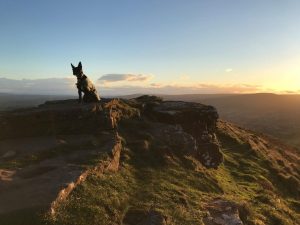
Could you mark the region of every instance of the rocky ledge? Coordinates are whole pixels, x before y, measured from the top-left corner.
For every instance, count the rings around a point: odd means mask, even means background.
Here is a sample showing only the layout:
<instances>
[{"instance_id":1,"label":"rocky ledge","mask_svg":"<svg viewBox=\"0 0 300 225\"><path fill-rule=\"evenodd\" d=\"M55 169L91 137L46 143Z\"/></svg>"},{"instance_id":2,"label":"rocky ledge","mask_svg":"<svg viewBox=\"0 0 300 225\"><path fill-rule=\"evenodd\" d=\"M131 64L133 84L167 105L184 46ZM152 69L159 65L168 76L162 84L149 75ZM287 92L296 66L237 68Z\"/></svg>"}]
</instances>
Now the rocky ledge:
<instances>
[{"instance_id":1,"label":"rocky ledge","mask_svg":"<svg viewBox=\"0 0 300 225\"><path fill-rule=\"evenodd\" d=\"M188 142L190 147L186 149L186 153L190 154L199 160L206 168L217 168L223 161L223 156L220 150L219 142L215 134L217 126L218 115L217 111L214 107L197 103L178 101L163 101L159 98L154 96L142 96L131 100L127 103L135 107L139 108L143 115L153 121L174 125L176 128L170 136L170 142L176 143L179 147L182 138L184 142Z\"/></svg>"},{"instance_id":2,"label":"rocky ledge","mask_svg":"<svg viewBox=\"0 0 300 225\"><path fill-rule=\"evenodd\" d=\"M161 133L161 129L155 132L161 136L154 135L159 139L163 136L175 145L180 146L184 143L186 147L182 148L182 153L191 155L200 161L206 168L217 168L223 161L223 156L220 150L218 139L215 134L218 117L218 113L214 107L197 103L177 101L165 101L155 96L143 96L129 100L109 99L103 99L101 103L78 104L75 100L56 101L48 102L36 108L12 112L0 115L1 122L0 139L22 137L73 134L89 134L100 133L106 130L116 129L120 120L136 118L145 118L150 121L170 125L168 132Z\"/></svg>"},{"instance_id":3,"label":"rocky ledge","mask_svg":"<svg viewBox=\"0 0 300 225\"><path fill-rule=\"evenodd\" d=\"M41 205L42 209L52 204L52 212L64 200L76 185L84 180L90 172L96 171L110 170L117 171L122 147L119 134L120 121L134 121L142 126L145 122L152 125L139 132L150 132L158 145L155 149L160 155L177 153L180 157L187 156L193 156L208 168L217 168L223 160L223 156L220 150L217 138L215 134L218 117L218 113L213 107L200 104L177 101L163 101L159 98L154 96L144 96L128 100L123 99L104 99L99 103L80 104L75 100L51 101L34 108L13 111L0 114L0 163L5 166L0 168L0 187L1 191L0 200L6 204L0 204L0 213ZM148 144L145 142L141 148L147 148ZM169 150L165 150L163 146L167 146ZM17 203L22 199L22 204ZM33 201L33 195L37 201Z\"/></svg>"}]
</instances>

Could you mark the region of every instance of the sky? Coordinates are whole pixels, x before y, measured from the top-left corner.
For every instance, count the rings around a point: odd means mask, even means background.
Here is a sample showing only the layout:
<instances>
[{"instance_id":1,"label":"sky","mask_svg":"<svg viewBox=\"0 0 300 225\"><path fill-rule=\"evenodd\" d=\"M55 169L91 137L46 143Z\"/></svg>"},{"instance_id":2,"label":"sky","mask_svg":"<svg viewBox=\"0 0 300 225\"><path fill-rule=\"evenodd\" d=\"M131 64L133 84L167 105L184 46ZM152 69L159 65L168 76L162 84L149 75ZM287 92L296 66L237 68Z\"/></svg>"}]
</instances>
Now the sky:
<instances>
[{"instance_id":1,"label":"sky","mask_svg":"<svg viewBox=\"0 0 300 225\"><path fill-rule=\"evenodd\" d=\"M141 93L189 94L194 93L252 93L257 92L300 93L300 16L299 12L300 2L295 0L208 0L96 0L92 1L60 0L45 1L37 0L0 0L0 92L63 94L77 93L75 87L75 78L72 74L70 63L76 64L81 60L84 72L95 84L101 94L113 95Z\"/></svg>"}]
</instances>

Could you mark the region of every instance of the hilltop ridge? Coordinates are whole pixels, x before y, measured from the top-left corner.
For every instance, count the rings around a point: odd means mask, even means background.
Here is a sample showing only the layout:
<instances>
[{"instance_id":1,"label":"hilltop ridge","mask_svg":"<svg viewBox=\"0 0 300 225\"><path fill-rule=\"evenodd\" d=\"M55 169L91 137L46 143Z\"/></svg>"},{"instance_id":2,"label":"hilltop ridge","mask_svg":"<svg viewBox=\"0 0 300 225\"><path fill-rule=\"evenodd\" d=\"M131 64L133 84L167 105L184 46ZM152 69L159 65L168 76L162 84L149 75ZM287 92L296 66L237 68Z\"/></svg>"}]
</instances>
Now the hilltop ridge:
<instances>
[{"instance_id":1,"label":"hilltop ridge","mask_svg":"<svg viewBox=\"0 0 300 225\"><path fill-rule=\"evenodd\" d=\"M268 138L219 119L218 113L214 107L197 103L178 101L165 101L155 96L143 96L131 99L103 99L101 103L79 104L74 100L51 101L34 108L13 111L1 114L0 147L0 224L22 224L26 222L32 224L123 224L127 225L198 224L210 225L223 224L267 224L299 224L300 195L299 154L296 150Z\"/></svg>"}]
</instances>

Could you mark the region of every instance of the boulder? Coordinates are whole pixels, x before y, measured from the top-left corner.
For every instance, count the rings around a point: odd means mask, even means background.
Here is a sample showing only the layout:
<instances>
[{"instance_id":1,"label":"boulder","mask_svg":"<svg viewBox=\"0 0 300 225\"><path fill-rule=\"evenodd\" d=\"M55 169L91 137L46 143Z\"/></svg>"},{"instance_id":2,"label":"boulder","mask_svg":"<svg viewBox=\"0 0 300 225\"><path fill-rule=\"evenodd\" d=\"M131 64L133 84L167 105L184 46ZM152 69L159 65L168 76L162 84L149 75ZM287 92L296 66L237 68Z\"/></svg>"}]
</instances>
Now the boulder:
<instances>
[{"instance_id":1,"label":"boulder","mask_svg":"<svg viewBox=\"0 0 300 225\"><path fill-rule=\"evenodd\" d=\"M5 159L14 157L16 154L16 152L12 150L10 150L8 151L2 155L2 158Z\"/></svg>"},{"instance_id":2,"label":"boulder","mask_svg":"<svg viewBox=\"0 0 300 225\"><path fill-rule=\"evenodd\" d=\"M215 199L206 206L208 210L207 217L204 218L203 221L205 225L243 225L243 223L240 218L239 216L238 205L234 202L222 199Z\"/></svg>"},{"instance_id":3,"label":"boulder","mask_svg":"<svg viewBox=\"0 0 300 225\"><path fill-rule=\"evenodd\" d=\"M217 111L214 107L198 103L178 101L163 101L159 98L154 96L141 96L141 97L133 99L129 102L134 106L140 108L142 113L143 114L153 121L170 124L175 126L173 133L169 128L170 137L164 135L169 142L181 149L185 152L192 155L200 161L206 168L217 168L223 161L223 155L220 149L219 143L215 134L217 127L218 115Z\"/></svg>"},{"instance_id":4,"label":"boulder","mask_svg":"<svg viewBox=\"0 0 300 225\"><path fill-rule=\"evenodd\" d=\"M123 224L126 225L167 225L165 217L163 216L161 212L155 210L151 210L133 209L129 209L125 215L123 220Z\"/></svg>"}]
</instances>

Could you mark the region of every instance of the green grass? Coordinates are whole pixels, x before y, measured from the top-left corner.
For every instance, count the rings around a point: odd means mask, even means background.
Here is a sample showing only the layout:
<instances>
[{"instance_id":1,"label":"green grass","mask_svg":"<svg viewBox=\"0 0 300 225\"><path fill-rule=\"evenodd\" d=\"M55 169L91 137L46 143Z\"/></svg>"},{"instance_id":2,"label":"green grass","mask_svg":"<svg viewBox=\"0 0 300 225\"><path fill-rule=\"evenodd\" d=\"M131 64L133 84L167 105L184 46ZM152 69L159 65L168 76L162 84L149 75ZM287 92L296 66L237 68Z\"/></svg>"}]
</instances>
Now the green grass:
<instances>
[{"instance_id":1,"label":"green grass","mask_svg":"<svg viewBox=\"0 0 300 225\"><path fill-rule=\"evenodd\" d=\"M120 172L113 174L109 173L102 175L93 174L86 182L78 187L72 194L68 201L61 205L57 215L55 224L119 224L122 220L124 214L128 208L148 209L153 208L163 212L168 218L172 218L173 222L177 224L199 224L203 215L203 210L202 199L207 198L208 194L220 194L222 191L215 182L204 174L193 170L184 168L178 164L166 165L158 161L155 156L137 154L129 150L128 153L130 155L128 161L124 162Z\"/></svg>"},{"instance_id":2,"label":"green grass","mask_svg":"<svg viewBox=\"0 0 300 225\"><path fill-rule=\"evenodd\" d=\"M54 217L49 216L41 217L39 209L31 209L0 215L0 224L17 225L21 224L80 225L98 225L121 224L123 217L130 208L144 210L154 209L160 212L167 218L168 224L179 225L187 225L202 224L202 219L206 214L205 204L218 196L235 202L240 205L240 215L245 225L254 225L258 220L262 221L267 225L296 225L299 220L299 201L293 197L293 193L289 195L284 194L289 191L280 183L276 182L277 170L272 163L268 161L266 156L251 149L250 145L219 131L218 135L224 156L224 163L217 169L206 169L193 157L180 155L174 148L174 154L170 155L158 151L159 144L151 133L152 124L142 119L129 119L121 122L119 127L124 147L122 151L120 170L116 173L108 172L101 174L95 172L88 176L87 180L76 187L67 200L60 204ZM89 142L80 146L72 146L66 145L62 146L22 158L1 163L0 168L12 168L23 167L40 162L45 159L71 153L73 151L94 147ZM94 155L85 159L81 159L76 163L93 165L100 158ZM140 147L146 142L150 145L148 149Z\"/></svg>"},{"instance_id":3,"label":"green grass","mask_svg":"<svg viewBox=\"0 0 300 225\"><path fill-rule=\"evenodd\" d=\"M126 212L129 208L145 210L154 209L162 213L167 218L168 224L189 225L202 224L202 219L205 215L205 203L216 197L220 197L237 202L240 206L240 216L245 224L252 225L262 220L266 225L275 225L279 224L290 225L296 225L300 217L291 209L299 207L299 202L292 199L286 201L284 197L275 191L269 176L269 165L265 164L265 157L256 154L249 146L222 133L218 134L223 150L225 161L217 170L210 170L205 168L196 160L191 157L170 156L157 152L155 142L150 134L140 135L138 122L124 123L131 130L122 129L124 142L136 138L149 141L152 147L146 151L140 147L138 140L132 143L128 142L122 153L122 163L119 173L92 174L83 184L78 186L67 201L59 206L55 219L49 218L48 223L53 224L85 225L90 224L120 224ZM147 130L147 125L143 124L143 129Z\"/></svg>"},{"instance_id":4,"label":"green grass","mask_svg":"<svg viewBox=\"0 0 300 225\"><path fill-rule=\"evenodd\" d=\"M219 131L218 137L221 142L225 156L224 166L221 167L228 173L232 180L231 183L235 183L237 188L235 197L236 201L246 200L254 213L251 220L255 222L255 218L260 218L266 224L274 225L277 224L298 224L300 217L295 211L292 211L294 202L297 209L296 194L287 190L288 187L277 178L279 170L274 169L274 165L266 156L259 152L255 152L246 144L241 143L233 138ZM285 200L287 196L292 196L295 198L290 202ZM223 175L222 179L227 176ZM224 189L228 190L229 186Z\"/></svg>"}]
</instances>

